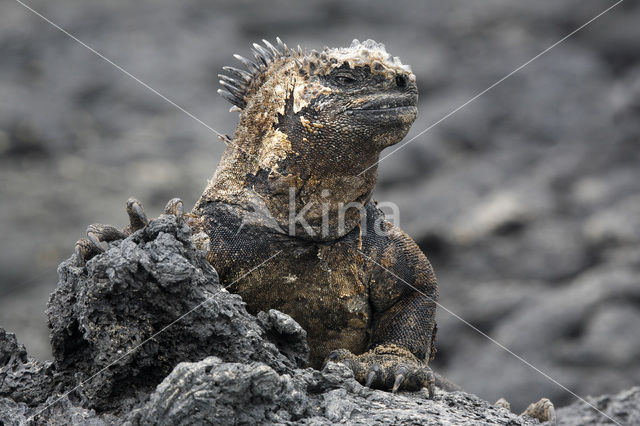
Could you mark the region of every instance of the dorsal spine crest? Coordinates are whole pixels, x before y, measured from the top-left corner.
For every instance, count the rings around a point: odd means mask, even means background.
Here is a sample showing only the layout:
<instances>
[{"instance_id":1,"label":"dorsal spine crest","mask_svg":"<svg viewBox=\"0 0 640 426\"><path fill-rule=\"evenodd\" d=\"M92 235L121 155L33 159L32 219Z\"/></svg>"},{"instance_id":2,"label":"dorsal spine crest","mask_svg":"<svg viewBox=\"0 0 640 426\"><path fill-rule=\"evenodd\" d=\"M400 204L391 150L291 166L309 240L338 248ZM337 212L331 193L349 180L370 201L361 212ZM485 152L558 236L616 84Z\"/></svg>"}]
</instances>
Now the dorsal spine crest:
<instances>
[{"instance_id":1,"label":"dorsal spine crest","mask_svg":"<svg viewBox=\"0 0 640 426\"><path fill-rule=\"evenodd\" d=\"M296 51L290 49L278 38L276 38L276 47L266 40L262 40L264 47L254 42L252 52L256 60L251 60L236 54L233 56L240 61L247 69L243 70L232 67L222 67L228 74L219 74L220 83L223 88L218 90L219 94L235 106L241 109L245 108L247 103L247 98L256 88L255 86L260 82L264 73L275 61L287 58L293 56L301 56L301 50Z\"/></svg>"}]
</instances>

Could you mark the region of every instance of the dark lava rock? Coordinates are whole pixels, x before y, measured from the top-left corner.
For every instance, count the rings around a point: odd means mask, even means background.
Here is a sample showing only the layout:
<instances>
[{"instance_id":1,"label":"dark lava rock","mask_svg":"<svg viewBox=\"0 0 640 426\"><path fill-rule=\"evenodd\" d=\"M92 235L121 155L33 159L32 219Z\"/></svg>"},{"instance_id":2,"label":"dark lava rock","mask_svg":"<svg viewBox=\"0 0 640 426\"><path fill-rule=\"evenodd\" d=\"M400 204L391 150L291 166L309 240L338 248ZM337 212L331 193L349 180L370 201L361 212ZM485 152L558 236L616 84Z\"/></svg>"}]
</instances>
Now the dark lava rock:
<instances>
[{"instance_id":1,"label":"dark lava rock","mask_svg":"<svg viewBox=\"0 0 640 426\"><path fill-rule=\"evenodd\" d=\"M138 425L149 424L185 425L190 424L289 424L293 422L301 424L359 424L363 425L394 424L493 424L526 425L539 423L529 418L516 416L505 409L493 406L475 396L461 392L443 393L439 392L434 400L430 400L421 392L394 394L365 388L355 381L349 369L342 365L329 363L322 372L310 369L296 371L293 376L278 374L268 366L258 363L249 364L225 363L214 356L195 363L181 363L159 386L146 405L128 415L126 424Z\"/></svg>"},{"instance_id":2,"label":"dark lava rock","mask_svg":"<svg viewBox=\"0 0 640 426\"><path fill-rule=\"evenodd\" d=\"M527 354L526 360L572 390L580 389L580 395L616 392L640 383L640 371L637 367L640 356L640 336L637 326L640 322L640 310L637 302L640 298L638 279L640 268L632 266L626 259L616 256L617 260L610 265L593 268L564 285L550 290L537 282L515 283L483 283L482 289L469 286L465 299L470 306L465 309L465 319L489 331L491 336L517 354ZM526 406L527 402L522 396L536 391L538 397L547 397L560 407L569 394L560 387L528 367L490 341L483 338L453 317L443 314L439 324L442 336L458 336L456 340L442 339L440 346L449 365L446 375L455 382L476 382L475 386L465 385L465 390L476 393L481 391L508 398L513 405ZM487 373L502 377L499 382L481 381ZM463 306L448 306L455 312L461 311ZM625 377L614 380L624 370Z\"/></svg>"},{"instance_id":3,"label":"dark lava rock","mask_svg":"<svg viewBox=\"0 0 640 426\"><path fill-rule=\"evenodd\" d=\"M535 424L532 419L518 416L469 394L438 391L434 400L427 399L424 392L394 394L365 388L355 381L350 370L344 365L329 363L323 371L303 368L308 355L305 331L287 315L273 310L253 316L248 314L240 297L229 293L219 283L216 272L192 243L190 229L171 216L162 216L122 241L110 243L106 251L82 265L73 257L59 265L60 283L50 301L48 310L54 361L43 363L31 359L13 335L0 330L0 424L170 424L335 423L364 424L411 423L434 424Z\"/></svg>"},{"instance_id":4,"label":"dark lava rock","mask_svg":"<svg viewBox=\"0 0 640 426\"><path fill-rule=\"evenodd\" d=\"M215 271L193 244L190 229L172 216L163 215L126 239L108 244L106 251L82 265L75 256L59 265L60 284L50 299L48 312L54 361L42 362L31 359L14 335L0 329L0 425L46 424L55 425L126 425L255 424L342 424L525 425L538 424L538 420L514 414L466 392L437 390L434 399L428 399L425 392L403 392L396 394L365 388L355 380L350 369L340 364L328 363L322 371L304 368L309 353L305 331L289 316L274 310L251 316L240 297L224 290ZM623 422L639 419L639 388L618 395L591 399L595 406ZM606 418L578 404L557 414L563 425L602 421ZM617 320L604 318L600 327Z\"/></svg>"},{"instance_id":5,"label":"dark lava rock","mask_svg":"<svg viewBox=\"0 0 640 426\"><path fill-rule=\"evenodd\" d=\"M608 419L583 402L576 402L557 411L558 421L558 425L578 425L583 426L609 424L613 424L611 417L622 425L636 425L640 423L640 387L634 387L630 389L620 392L614 395L605 395L597 397L586 397L587 401L605 414L610 418Z\"/></svg>"},{"instance_id":6,"label":"dark lava rock","mask_svg":"<svg viewBox=\"0 0 640 426\"><path fill-rule=\"evenodd\" d=\"M33 424L31 417L38 413L50 425L99 425L116 424L139 425L153 424L168 425L213 424L327 424L331 423L368 425L397 424L458 425L490 424L515 426L539 424L537 420L516 415L503 408L492 405L473 395L461 392L444 393L439 390L434 399L430 401L423 392L393 394L363 387L353 379L351 371L345 366L331 363L322 371L310 369L295 370L293 374L279 374L272 368L262 363L227 363L216 357L208 357L201 361L180 363L149 397L147 401L127 413L118 415L108 412L96 413L94 409L85 408L73 403L66 396L56 402L52 397L49 406L30 407L7 398L0 398L0 424L11 425Z\"/></svg>"},{"instance_id":7,"label":"dark lava rock","mask_svg":"<svg viewBox=\"0 0 640 426\"><path fill-rule=\"evenodd\" d=\"M10 397L17 403L39 404L45 401L54 388L52 363L39 361L29 357L23 345L18 343L15 335L11 334L0 328L0 400L4 397Z\"/></svg>"},{"instance_id":8,"label":"dark lava rock","mask_svg":"<svg viewBox=\"0 0 640 426\"><path fill-rule=\"evenodd\" d=\"M307 361L306 332L295 322L282 314L264 314L260 323L247 312L240 297L225 290L219 282L217 274L202 252L196 250L190 238L191 232L188 226L177 223L174 217L162 216L128 238L111 244L106 252L79 266L75 257L59 266L60 284L50 299L48 311L52 348L56 370L73 373L75 382L85 382L80 391L92 406L101 409L113 409L121 406L121 401L130 398L137 400L140 392L146 394L165 378L180 361L196 361L211 355L219 356L226 361L241 362L261 361L279 372L289 372ZM288 358L278 351L276 345L263 337L267 334L278 337L279 343L290 342L297 351Z\"/></svg>"}]
</instances>

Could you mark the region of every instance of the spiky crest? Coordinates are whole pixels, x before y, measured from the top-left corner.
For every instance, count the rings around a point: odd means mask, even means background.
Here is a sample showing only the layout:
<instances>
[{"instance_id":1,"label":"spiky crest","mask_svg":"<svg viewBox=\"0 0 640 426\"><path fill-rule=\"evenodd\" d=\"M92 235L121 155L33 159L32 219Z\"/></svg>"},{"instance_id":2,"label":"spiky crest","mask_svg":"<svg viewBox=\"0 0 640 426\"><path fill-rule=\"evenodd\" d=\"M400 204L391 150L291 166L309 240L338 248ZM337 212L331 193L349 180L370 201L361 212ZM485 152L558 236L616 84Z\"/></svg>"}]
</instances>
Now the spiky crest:
<instances>
[{"instance_id":1,"label":"spiky crest","mask_svg":"<svg viewBox=\"0 0 640 426\"><path fill-rule=\"evenodd\" d=\"M219 74L220 81L219 82L223 88L218 90L218 93L232 104L241 109L246 106L246 99L255 84L259 84L262 75L271 64L277 60L300 54L296 51L288 48L279 37L276 40L276 46L263 39L264 47L256 43L253 44L252 52L255 58L253 61L239 55L233 55L247 68L244 70L228 66L222 67L228 74Z\"/></svg>"},{"instance_id":2,"label":"spiky crest","mask_svg":"<svg viewBox=\"0 0 640 426\"><path fill-rule=\"evenodd\" d=\"M351 67L368 65L374 70L391 70L408 74L411 79L416 78L411 73L410 67L402 64L398 57L393 57L387 53L384 45L373 40L368 40L361 42L355 39L348 48L325 48L319 52L315 50L303 51L299 46L295 49L290 49L277 37L275 46L263 39L264 46L254 43L252 51L255 59L251 60L239 55L233 55L246 67L246 70L226 66L222 68L228 73L219 75L220 83L223 88L218 90L219 94L239 109L244 109L247 104L247 98L258 89L268 68L275 62L284 59L292 59L297 65L301 72L307 75L326 74L346 61Z\"/></svg>"}]
</instances>

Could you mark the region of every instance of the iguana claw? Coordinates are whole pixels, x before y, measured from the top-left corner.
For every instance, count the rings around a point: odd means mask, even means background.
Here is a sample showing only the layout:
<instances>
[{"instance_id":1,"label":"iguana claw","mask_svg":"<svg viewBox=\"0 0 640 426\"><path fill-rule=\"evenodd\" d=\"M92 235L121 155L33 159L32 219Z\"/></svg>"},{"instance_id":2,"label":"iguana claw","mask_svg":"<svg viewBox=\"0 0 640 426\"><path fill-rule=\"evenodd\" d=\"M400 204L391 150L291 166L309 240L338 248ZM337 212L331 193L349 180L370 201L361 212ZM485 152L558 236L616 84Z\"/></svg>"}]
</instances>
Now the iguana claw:
<instances>
[{"instance_id":1,"label":"iguana claw","mask_svg":"<svg viewBox=\"0 0 640 426\"><path fill-rule=\"evenodd\" d=\"M369 372L365 385L365 387L366 387L370 388L372 384L378 375L379 376L381 373L381 367L378 365L374 365Z\"/></svg>"},{"instance_id":2,"label":"iguana claw","mask_svg":"<svg viewBox=\"0 0 640 426\"><path fill-rule=\"evenodd\" d=\"M86 231L87 237L76 241L75 252L81 263L83 263L105 250L104 243L120 240L125 238L132 233L145 227L149 222L143 208L142 204L136 198L129 198L126 203L126 211L129 218L129 224L122 230L117 229L115 226L102 224L92 224L88 226ZM181 221L184 217L184 209L182 200L178 198L174 198L168 202L164 210L164 214L170 214L175 216Z\"/></svg>"},{"instance_id":3,"label":"iguana claw","mask_svg":"<svg viewBox=\"0 0 640 426\"><path fill-rule=\"evenodd\" d=\"M78 262L83 263L104 251L102 248L96 245L90 240L86 238L82 238L76 242L75 247L75 253Z\"/></svg>"},{"instance_id":4,"label":"iguana claw","mask_svg":"<svg viewBox=\"0 0 640 426\"><path fill-rule=\"evenodd\" d=\"M107 242L119 240L125 238L126 234L115 227L111 225L96 224L92 224L87 227L86 233L89 239L95 244L99 246L101 242Z\"/></svg>"},{"instance_id":5,"label":"iguana claw","mask_svg":"<svg viewBox=\"0 0 640 426\"><path fill-rule=\"evenodd\" d=\"M166 205L164 209L164 213L173 215L180 220L182 220L184 216L184 208L182 200L179 198L172 198Z\"/></svg>"},{"instance_id":6,"label":"iguana claw","mask_svg":"<svg viewBox=\"0 0 640 426\"><path fill-rule=\"evenodd\" d=\"M386 390L390 390L394 393L400 390L416 391L426 387L432 399L434 395L435 376L425 361L419 360L407 350L395 345L384 345L375 348L361 355L356 355L344 349L333 351L327 356L326 360L344 364L352 370L356 379L365 386Z\"/></svg>"},{"instance_id":7,"label":"iguana claw","mask_svg":"<svg viewBox=\"0 0 640 426\"><path fill-rule=\"evenodd\" d=\"M395 380L392 389L392 393L396 393L400 386L403 382L405 378L405 374L401 373L395 376ZM402 367L399 368L403 370L404 371L406 371L406 368Z\"/></svg>"},{"instance_id":8,"label":"iguana claw","mask_svg":"<svg viewBox=\"0 0 640 426\"><path fill-rule=\"evenodd\" d=\"M126 210L129 217L130 224L125 228L125 232L130 233L134 232L144 227L148 224L148 220L143 207L141 203L137 199L133 198L128 198L126 205Z\"/></svg>"}]
</instances>

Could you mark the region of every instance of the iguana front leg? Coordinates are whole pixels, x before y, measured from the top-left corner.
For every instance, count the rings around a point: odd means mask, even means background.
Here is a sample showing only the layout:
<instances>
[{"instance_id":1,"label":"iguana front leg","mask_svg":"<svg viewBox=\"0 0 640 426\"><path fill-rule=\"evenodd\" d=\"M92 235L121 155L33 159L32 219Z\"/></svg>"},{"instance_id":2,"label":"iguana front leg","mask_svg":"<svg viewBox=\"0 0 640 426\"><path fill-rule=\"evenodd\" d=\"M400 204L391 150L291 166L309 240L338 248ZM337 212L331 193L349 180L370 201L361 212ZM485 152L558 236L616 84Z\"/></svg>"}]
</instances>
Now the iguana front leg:
<instances>
[{"instance_id":1,"label":"iguana front leg","mask_svg":"<svg viewBox=\"0 0 640 426\"><path fill-rule=\"evenodd\" d=\"M85 262L101 252L105 251L101 243L114 241L126 238L130 234L145 227L149 223L142 204L136 198L129 198L126 203L126 211L129 218L129 224L121 230L112 225L100 224L93 224L89 225L86 232L88 238L83 238L77 241L75 247L75 251L77 256L81 262ZM164 214L172 214L179 218L184 217L184 210L182 201L178 198L174 198L167 203L164 210Z\"/></svg>"},{"instance_id":2,"label":"iguana front leg","mask_svg":"<svg viewBox=\"0 0 640 426\"><path fill-rule=\"evenodd\" d=\"M359 355L353 354L345 350L335 351L328 356L327 360L344 363L352 369L357 380L368 386L395 391L400 389L411 390L418 390L424 387L428 389L431 398L434 394L435 377L427 363L435 354L434 344L436 331L435 314L437 295L437 287L435 275L429 262L416 244L402 231L385 222L386 236L374 236L372 246L367 250L371 255L364 252L365 262L372 271L369 292L373 318L369 351Z\"/></svg>"},{"instance_id":3,"label":"iguana front leg","mask_svg":"<svg viewBox=\"0 0 640 426\"><path fill-rule=\"evenodd\" d=\"M390 390L395 393L399 390L416 391L427 387L429 397L433 398L435 393L434 389L435 377L426 360L420 360L404 348L397 345L380 345L360 355L356 355L345 349L335 350L327 356L327 361L339 362L345 364L353 371L355 379L365 386L385 390Z\"/></svg>"}]
</instances>

